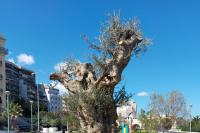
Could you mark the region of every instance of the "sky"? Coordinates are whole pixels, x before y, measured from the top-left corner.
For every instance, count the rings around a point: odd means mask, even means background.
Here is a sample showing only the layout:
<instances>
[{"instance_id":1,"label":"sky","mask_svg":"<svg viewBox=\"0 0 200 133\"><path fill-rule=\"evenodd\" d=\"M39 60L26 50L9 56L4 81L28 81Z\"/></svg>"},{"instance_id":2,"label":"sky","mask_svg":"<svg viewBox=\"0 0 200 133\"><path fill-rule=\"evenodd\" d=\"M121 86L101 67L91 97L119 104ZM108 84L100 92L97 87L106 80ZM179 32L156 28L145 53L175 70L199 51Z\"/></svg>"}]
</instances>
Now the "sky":
<instances>
[{"instance_id":1,"label":"sky","mask_svg":"<svg viewBox=\"0 0 200 133\"><path fill-rule=\"evenodd\" d=\"M70 56L78 59L82 61L86 61L89 52L88 45L82 40L81 35L86 34L92 39L98 36L101 23L108 19L106 14L116 11L120 11L122 19L134 18L136 16L141 24L144 36L152 40L152 44L144 54L138 58L133 57L123 74L123 82L120 84L125 84L126 88L129 93L134 93L133 99L137 102L139 111L141 108L148 109L149 96L154 92L164 95L175 90L182 92L186 99L188 105L193 104L192 112L194 116L200 114L200 104L199 100L200 92L200 46L199 42L200 36L200 13L200 0L169 0L165 1L157 0L88 0L80 1L82 0L0 0L0 33L6 40L5 45L9 52L6 58L10 61L32 70L36 72L37 76L37 82L42 83L50 83L49 77L50 73L54 72L56 64L60 63Z\"/></svg>"}]
</instances>

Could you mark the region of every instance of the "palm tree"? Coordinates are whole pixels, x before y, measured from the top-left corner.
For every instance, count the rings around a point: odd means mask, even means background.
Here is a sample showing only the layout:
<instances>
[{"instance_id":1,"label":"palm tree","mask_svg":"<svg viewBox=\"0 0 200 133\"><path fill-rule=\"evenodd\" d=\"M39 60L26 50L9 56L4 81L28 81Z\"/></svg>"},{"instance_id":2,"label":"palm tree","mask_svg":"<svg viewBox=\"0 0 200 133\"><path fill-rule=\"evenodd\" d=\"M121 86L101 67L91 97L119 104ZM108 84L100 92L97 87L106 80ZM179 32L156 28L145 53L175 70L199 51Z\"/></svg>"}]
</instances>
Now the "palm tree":
<instances>
[{"instance_id":1,"label":"palm tree","mask_svg":"<svg viewBox=\"0 0 200 133\"><path fill-rule=\"evenodd\" d=\"M22 116L23 109L22 109L21 105L20 105L17 103L11 102L9 105L9 111L11 123L12 127L11 128L15 129L16 127L16 121L19 116Z\"/></svg>"}]
</instances>

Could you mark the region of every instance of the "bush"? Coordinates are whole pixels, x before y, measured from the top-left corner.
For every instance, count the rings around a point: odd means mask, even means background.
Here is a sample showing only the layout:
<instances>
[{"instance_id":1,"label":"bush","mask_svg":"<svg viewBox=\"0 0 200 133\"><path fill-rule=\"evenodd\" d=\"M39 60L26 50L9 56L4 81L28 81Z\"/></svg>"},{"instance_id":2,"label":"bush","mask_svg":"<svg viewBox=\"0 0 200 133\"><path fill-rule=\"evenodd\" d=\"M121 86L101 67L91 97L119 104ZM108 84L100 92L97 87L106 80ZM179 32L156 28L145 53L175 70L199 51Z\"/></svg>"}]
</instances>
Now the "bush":
<instances>
[{"instance_id":1,"label":"bush","mask_svg":"<svg viewBox=\"0 0 200 133\"><path fill-rule=\"evenodd\" d=\"M50 119L50 121L49 122L51 127L56 127L58 124L58 120L56 119Z\"/></svg>"},{"instance_id":2,"label":"bush","mask_svg":"<svg viewBox=\"0 0 200 133\"><path fill-rule=\"evenodd\" d=\"M46 116L43 116L41 122L43 127L49 127L50 125L50 117L48 115L44 115Z\"/></svg>"},{"instance_id":3,"label":"bush","mask_svg":"<svg viewBox=\"0 0 200 133\"><path fill-rule=\"evenodd\" d=\"M3 128L7 126L7 121L4 117L0 116L0 129L5 129Z\"/></svg>"},{"instance_id":4,"label":"bush","mask_svg":"<svg viewBox=\"0 0 200 133\"><path fill-rule=\"evenodd\" d=\"M47 112L45 111L41 111L40 114L41 118L40 116L41 120L41 122L43 127L47 127L52 126L53 127L57 126L61 123L60 120L62 117L60 117L58 113Z\"/></svg>"}]
</instances>

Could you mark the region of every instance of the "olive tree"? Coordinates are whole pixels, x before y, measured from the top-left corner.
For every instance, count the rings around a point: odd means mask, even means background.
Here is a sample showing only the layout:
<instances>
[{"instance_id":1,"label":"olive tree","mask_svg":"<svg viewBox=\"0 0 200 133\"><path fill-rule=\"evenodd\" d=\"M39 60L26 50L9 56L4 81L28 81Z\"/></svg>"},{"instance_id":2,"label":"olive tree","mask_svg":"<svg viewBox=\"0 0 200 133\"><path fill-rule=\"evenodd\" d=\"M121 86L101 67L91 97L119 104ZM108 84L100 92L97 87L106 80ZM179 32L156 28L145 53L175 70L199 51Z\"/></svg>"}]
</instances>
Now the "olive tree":
<instances>
[{"instance_id":1,"label":"olive tree","mask_svg":"<svg viewBox=\"0 0 200 133\"><path fill-rule=\"evenodd\" d=\"M56 80L63 84L68 91L76 98L76 114L80 122L81 132L95 133L100 132L110 132L110 130L117 118L116 108L113 96L114 90L116 85L121 81L122 73L128 64L130 60L132 55L138 55L146 50L148 43L147 39L144 39L142 35L140 26L137 23L135 19L133 20L121 21L119 15L109 15L109 20L105 22L100 30L100 34L97 40L91 42L88 38L84 37L86 41L90 44L90 48L96 51L91 56L91 61L82 63L79 61L71 59L67 60L64 64L64 66L61 70L50 75L50 80Z\"/></svg>"}]
</instances>

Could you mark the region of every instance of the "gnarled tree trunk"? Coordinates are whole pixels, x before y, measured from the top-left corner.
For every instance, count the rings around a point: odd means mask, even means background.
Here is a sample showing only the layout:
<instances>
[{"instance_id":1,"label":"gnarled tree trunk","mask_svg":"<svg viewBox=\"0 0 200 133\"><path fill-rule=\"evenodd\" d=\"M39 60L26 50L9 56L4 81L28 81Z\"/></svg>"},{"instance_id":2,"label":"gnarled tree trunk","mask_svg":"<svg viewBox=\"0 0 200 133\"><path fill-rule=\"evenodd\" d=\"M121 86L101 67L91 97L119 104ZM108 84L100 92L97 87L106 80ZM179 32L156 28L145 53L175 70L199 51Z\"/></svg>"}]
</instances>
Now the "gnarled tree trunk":
<instances>
[{"instance_id":1,"label":"gnarled tree trunk","mask_svg":"<svg viewBox=\"0 0 200 133\"><path fill-rule=\"evenodd\" d=\"M100 36L100 45L91 44L91 48L93 48L102 53L100 57L94 56L94 63L81 63L74 61L68 61L62 71L55 73L50 76L50 79L57 80L63 84L70 93L76 96L76 101L77 106L75 110L77 116L80 121L81 128L81 132L94 133L110 133L112 128L115 126L115 122L117 119L116 104L113 98L113 94L115 86L120 82L122 73L124 69L127 65L130 59L132 54L137 53L143 49L146 44L145 43L141 43L143 39L137 30L135 21L129 21L125 23L121 23L118 16L111 16L110 21L107 25L102 32Z\"/></svg>"},{"instance_id":2,"label":"gnarled tree trunk","mask_svg":"<svg viewBox=\"0 0 200 133\"><path fill-rule=\"evenodd\" d=\"M81 127L81 131L84 132L84 131L88 133L110 133L115 123L116 117L117 115L115 109L115 105L112 103L110 103L110 107L104 110L104 112L100 111L98 112L95 106L93 109L93 111L96 113L91 115L90 113L94 113L92 112L87 112L87 107L84 107L84 105L80 108L82 108L79 113L79 118ZM95 116L95 117L93 116L94 114Z\"/></svg>"}]
</instances>

